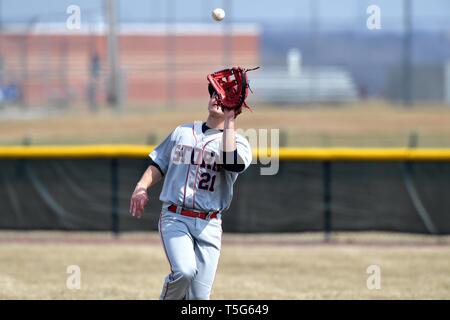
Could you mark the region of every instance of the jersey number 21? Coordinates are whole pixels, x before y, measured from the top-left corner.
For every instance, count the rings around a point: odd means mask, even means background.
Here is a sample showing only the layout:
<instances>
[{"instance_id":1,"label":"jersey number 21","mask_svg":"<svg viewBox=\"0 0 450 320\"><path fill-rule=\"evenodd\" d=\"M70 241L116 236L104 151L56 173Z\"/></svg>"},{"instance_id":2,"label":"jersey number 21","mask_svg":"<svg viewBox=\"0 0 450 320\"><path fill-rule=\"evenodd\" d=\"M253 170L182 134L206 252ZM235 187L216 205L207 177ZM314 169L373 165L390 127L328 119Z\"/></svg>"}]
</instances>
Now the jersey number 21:
<instances>
[{"instance_id":1,"label":"jersey number 21","mask_svg":"<svg viewBox=\"0 0 450 320\"><path fill-rule=\"evenodd\" d=\"M209 173L205 172L201 174L201 178L199 182L198 187L200 189L207 190L211 192L214 192L214 186L216 175L211 176Z\"/></svg>"}]
</instances>

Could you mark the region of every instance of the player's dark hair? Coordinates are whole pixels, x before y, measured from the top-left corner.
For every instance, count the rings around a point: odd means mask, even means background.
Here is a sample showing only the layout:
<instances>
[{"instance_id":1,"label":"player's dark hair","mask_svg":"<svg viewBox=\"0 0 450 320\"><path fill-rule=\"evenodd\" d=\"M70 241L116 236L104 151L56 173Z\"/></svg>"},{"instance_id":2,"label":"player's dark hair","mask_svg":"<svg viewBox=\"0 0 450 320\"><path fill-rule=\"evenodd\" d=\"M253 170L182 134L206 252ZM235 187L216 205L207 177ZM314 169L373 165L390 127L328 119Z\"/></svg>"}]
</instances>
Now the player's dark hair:
<instances>
[{"instance_id":1,"label":"player's dark hair","mask_svg":"<svg viewBox=\"0 0 450 320\"><path fill-rule=\"evenodd\" d=\"M211 84L208 84L208 91L211 98L213 94L213 93L217 92L216 91L214 88Z\"/></svg>"}]
</instances>

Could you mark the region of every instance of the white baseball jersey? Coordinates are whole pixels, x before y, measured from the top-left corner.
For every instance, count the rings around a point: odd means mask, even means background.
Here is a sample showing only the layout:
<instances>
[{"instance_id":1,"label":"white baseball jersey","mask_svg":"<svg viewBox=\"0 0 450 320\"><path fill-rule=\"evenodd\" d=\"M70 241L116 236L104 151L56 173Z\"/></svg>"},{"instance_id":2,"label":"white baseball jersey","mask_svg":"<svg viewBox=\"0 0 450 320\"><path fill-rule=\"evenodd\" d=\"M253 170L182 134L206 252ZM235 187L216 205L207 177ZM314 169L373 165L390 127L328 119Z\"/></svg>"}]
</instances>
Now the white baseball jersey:
<instances>
[{"instance_id":1,"label":"white baseball jersey","mask_svg":"<svg viewBox=\"0 0 450 320\"><path fill-rule=\"evenodd\" d=\"M224 169L222 130L210 129L203 132L205 125L201 122L179 126L159 145L149 154L153 162L158 165L165 178L160 198L161 201L171 203L188 208L203 211L222 211L228 209L232 199L234 183L239 173ZM236 134L237 154L237 163L243 164L243 171L248 168L252 160L252 152L249 143L243 136ZM228 158L225 163L230 164Z\"/></svg>"}]
</instances>

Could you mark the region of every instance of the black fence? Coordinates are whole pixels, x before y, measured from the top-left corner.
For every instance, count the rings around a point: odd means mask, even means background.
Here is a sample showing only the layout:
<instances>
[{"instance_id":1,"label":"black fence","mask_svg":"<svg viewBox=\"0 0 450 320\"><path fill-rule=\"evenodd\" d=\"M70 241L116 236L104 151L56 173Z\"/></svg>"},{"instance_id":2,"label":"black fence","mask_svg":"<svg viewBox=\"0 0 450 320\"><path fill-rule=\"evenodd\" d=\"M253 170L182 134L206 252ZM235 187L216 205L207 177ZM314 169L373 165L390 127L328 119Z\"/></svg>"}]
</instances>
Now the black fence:
<instances>
[{"instance_id":1,"label":"black fence","mask_svg":"<svg viewBox=\"0 0 450 320\"><path fill-rule=\"evenodd\" d=\"M224 232L284 232L372 230L438 234L450 234L450 162L419 162L295 161L281 161L278 174L271 176L260 175L260 165L253 165L239 177L235 185L232 206L223 214ZM143 219L136 220L128 214L130 196L136 183L148 165L147 159L109 158L91 159L0 159L0 229L29 230L98 230L114 232L156 230L161 206L159 196L162 182L149 191L150 200Z\"/></svg>"}]
</instances>

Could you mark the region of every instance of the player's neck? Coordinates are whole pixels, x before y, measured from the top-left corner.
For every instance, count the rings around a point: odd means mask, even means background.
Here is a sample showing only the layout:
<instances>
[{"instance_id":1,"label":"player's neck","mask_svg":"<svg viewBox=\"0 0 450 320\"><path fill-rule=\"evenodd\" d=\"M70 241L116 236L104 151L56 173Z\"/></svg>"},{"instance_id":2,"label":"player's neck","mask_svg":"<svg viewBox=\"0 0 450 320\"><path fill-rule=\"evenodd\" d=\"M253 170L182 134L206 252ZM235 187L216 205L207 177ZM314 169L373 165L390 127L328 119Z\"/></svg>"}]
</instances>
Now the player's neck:
<instances>
[{"instance_id":1,"label":"player's neck","mask_svg":"<svg viewBox=\"0 0 450 320\"><path fill-rule=\"evenodd\" d=\"M206 124L209 128L214 129L223 129L224 127L224 120L219 118L215 118L210 116L209 115L206 121Z\"/></svg>"}]
</instances>

